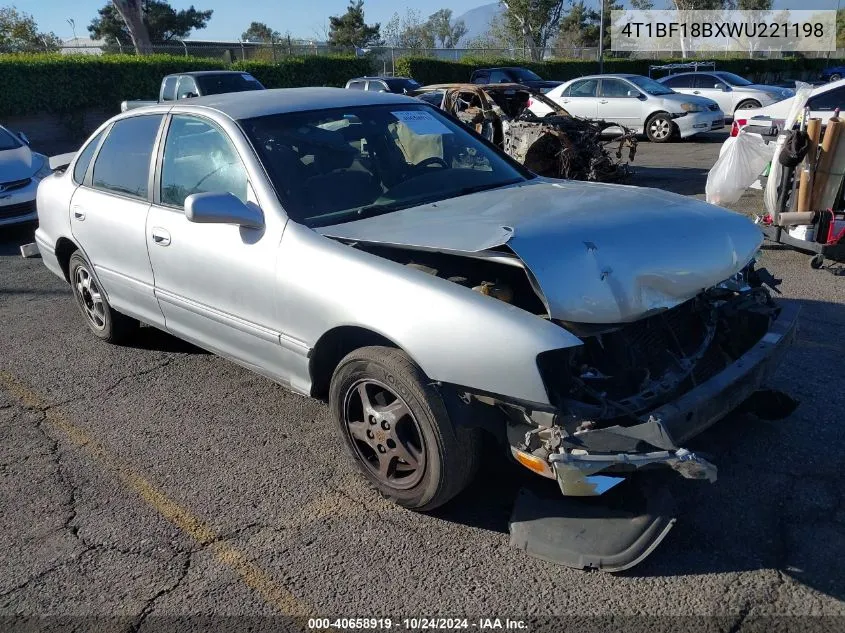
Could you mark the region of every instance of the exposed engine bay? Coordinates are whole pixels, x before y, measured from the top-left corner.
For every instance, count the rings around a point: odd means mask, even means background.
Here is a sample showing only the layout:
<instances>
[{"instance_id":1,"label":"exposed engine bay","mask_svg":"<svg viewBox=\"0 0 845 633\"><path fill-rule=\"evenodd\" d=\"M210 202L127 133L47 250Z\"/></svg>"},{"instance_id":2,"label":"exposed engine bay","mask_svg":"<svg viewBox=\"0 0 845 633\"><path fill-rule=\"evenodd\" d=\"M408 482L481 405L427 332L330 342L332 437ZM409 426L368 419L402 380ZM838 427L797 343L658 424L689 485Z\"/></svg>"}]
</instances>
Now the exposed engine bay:
<instances>
[{"instance_id":1,"label":"exposed engine bay","mask_svg":"<svg viewBox=\"0 0 845 633\"><path fill-rule=\"evenodd\" d=\"M618 182L627 178L630 172L628 163L634 161L637 145L637 138L629 129L612 122L594 122L572 116L555 103L536 91L518 84L485 85L459 84L423 88L423 94L442 94L441 108L456 117L502 149L510 156L538 175L549 177L602 182ZM541 118L527 108L534 99L552 109L552 113ZM610 128L621 128L623 132L607 139L601 137ZM620 162L627 147L627 162ZM607 149L614 147L613 156Z\"/></svg>"}]
</instances>

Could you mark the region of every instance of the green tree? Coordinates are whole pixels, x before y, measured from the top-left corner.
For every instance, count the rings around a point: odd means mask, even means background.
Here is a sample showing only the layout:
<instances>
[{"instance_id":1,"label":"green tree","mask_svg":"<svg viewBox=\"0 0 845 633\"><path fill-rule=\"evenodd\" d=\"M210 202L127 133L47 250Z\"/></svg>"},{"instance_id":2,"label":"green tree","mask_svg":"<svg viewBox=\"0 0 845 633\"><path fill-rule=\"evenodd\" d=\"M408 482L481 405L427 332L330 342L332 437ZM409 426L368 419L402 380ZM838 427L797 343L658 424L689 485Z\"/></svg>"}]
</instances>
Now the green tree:
<instances>
[{"instance_id":1,"label":"green tree","mask_svg":"<svg viewBox=\"0 0 845 633\"><path fill-rule=\"evenodd\" d=\"M453 11L447 8L441 9L429 16L427 23L427 27L434 37L436 41L441 48L455 48L459 42L467 33L467 28L463 20L452 22Z\"/></svg>"},{"instance_id":2,"label":"green tree","mask_svg":"<svg viewBox=\"0 0 845 633\"><path fill-rule=\"evenodd\" d=\"M364 0L350 0L346 13L339 16L330 16L330 21L328 42L335 46L361 48L376 45L380 42L380 24L366 25L364 15Z\"/></svg>"},{"instance_id":3,"label":"green tree","mask_svg":"<svg viewBox=\"0 0 845 633\"><path fill-rule=\"evenodd\" d=\"M637 10L652 10L654 6L653 0L631 0L632 9Z\"/></svg>"},{"instance_id":4,"label":"green tree","mask_svg":"<svg viewBox=\"0 0 845 633\"><path fill-rule=\"evenodd\" d=\"M34 50L43 51L57 51L61 48L62 42L56 34L51 32L40 32L34 19L31 15L19 11L14 7L1 7L0 12L0 53L22 52Z\"/></svg>"},{"instance_id":5,"label":"green tree","mask_svg":"<svg viewBox=\"0 0 845 633\"><path fill-rule=\"evenodd\" d=\"M600 18L598 12L587 7L583 0L573 2L560 22L559 33L555 45L556 56L567 57L575 48L592 47L598 47L598 25Z\"/></svg>"},{"instance_id":6,"label":"green tree","mask_svg":"<svg viewBox=\"0 0 845 633\"><path fill-rule=\"evenodd\" d=\"M771 11L773 7L773 0L736 0L736 9L741 10Z\"/></svg>"},{"instance_id":7,"label":"green tree","mask_svg":"<svg viewBox=\"0 0 845 633\"><path fill-rule=\"evenodd\" d=\"M99 10L98 15L87 28L94 39L102 39L111 44L132 41L139 53L149 52L149 42L166 42L186 37L192 30L205 28L212 15L213 10L204 11L195 9L193 5L187 9L176 11L165 0L115 0ZM118 4L133 5L125 8L134 12L140 11L140 21L136 13L125 13L119 9ZM146 44L142 35L138 37L140 28L146 29Z\"/></svg>"},{"instance_id":8,"label":"green tree","mask_svg":"<svg viewBox=\"0 0 845 633\"><path fill-rule=\"evenodd\" d=\"M522 43L529 53L532 60L542 61L546 47L551 38L557 34L564 0L499 0L505 9L505 24L510 32L521 37Z\"/></svg>"},{"instance_id":9,"label":"green tree","mask_svg":"<svg viewBox=\"0 0 845 633\"><path fill-rule=\"evenodd\" d=\"M265 42L269 43L281 39L282 36L279 32L272 29L264 23L260 22L251 22L251 23L247 30L241 34L241 39L245 41L256 42Z\"/></svg>"}]
</instances>

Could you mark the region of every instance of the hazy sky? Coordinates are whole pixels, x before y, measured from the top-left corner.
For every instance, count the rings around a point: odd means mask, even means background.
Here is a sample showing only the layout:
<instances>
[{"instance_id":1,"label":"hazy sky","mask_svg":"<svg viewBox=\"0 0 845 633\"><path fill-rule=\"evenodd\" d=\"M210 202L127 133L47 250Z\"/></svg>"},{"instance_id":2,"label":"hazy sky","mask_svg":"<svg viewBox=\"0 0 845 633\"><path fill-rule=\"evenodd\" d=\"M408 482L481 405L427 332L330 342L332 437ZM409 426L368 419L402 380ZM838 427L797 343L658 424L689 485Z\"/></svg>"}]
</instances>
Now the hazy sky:
<instances>
[{"instance_id":1,"label":"hazy sky","mask_svg":"<svg viewBox=\"0 0 845 633\"><path fill-rule=\"evenodd\" d=\"M293 36L323 39L328 23L328 16L342 14L349 0L169 0L172 6L179 9L188 7L192 4L199 9L214 9L214 14L206 29L192 33L191 37L205 39L236 39L248 26L251 21L265 22L274 29L284 33L289 31ZM107 0L0 0L1 5L11 4L34 16L41 30L54 32L64 39L74 35L67 19L74 19L76 26L76 36L88 37L87 26ZM451 8L456 16L472 8L489 3L489 0L374 0L365 0L365 14L368 22L387 22L394 12L404 13L408 7L418 10L424 17L443 7ZM777 8L809 9L836 8L837 0L774 0ZM656 9L665 4L665 0L655 0ZM598 5L598 0L587 0L588 5Z\"/></svg>"}]
</instances>

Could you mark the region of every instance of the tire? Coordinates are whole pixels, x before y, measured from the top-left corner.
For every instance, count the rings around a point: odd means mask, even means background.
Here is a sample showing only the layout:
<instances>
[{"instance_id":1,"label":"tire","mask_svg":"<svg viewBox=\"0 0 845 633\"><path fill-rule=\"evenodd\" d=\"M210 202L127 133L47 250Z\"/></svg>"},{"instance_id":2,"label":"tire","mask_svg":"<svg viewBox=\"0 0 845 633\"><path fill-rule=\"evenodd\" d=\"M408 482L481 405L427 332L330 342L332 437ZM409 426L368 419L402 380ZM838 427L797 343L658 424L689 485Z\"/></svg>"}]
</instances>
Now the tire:
<instances>
[{"instance_id":1,"label":"tire","mask_svg":"<svg viewBox=\"0 0 845 633\"><path fill-rule=\"evenodd\" d=\"M842 75L838 73L834 73L830 75L829 82L833 82L838 81L842 78Z\"/></svg>"},{"instance_id":2,"label":"tire","mask_svg":"<svg viewBox=\"0 0 845 633\"><path fill-rule=\"evenodd\" d=\"M737 111L751 109L760 108L761 106L760 102L752 99L750 99L742 102L738 105L736 109Z\"/></svg>"},{"instance_id":3,"label":"tire","mask_svg":"<svg viewBox=\"0 0 845 633\"><path fill-rule=\"evenodd\" d=\"M420 368L402 351L388 347L373 346L356 349L341 360L332 377L329 396L331 415L351 456L364 476L383 496L408 509L427 511L442 505L461 492L475 475L481 457L481 438L479 429L454 428L442 399ZM362 391L370 407L365 406Z\"/></svg>"},{"instance_id":4,"label":"tire","mask_svg":"<svg viewBox=\"0 0 845 633\"><path fill-rule=\"evenodd\" d=\"M109 343L117 343L126 339L139 325L138 321L117 312L111 307L98 285L97 279L92 275L92 267L79 250L71 255L69 262L69 278L76 303L90 330L95 336Z\"/></svg>"},{"instance_id":5,"label":"tire","mask_svg":"<svg viewBox=\"0 0 845 633\"><path fill-rule=\"evenodd\" d=\"M658 113L653 115L646 121L645 128L646 135L650 142L659 143L664 143L669 141L676 136L676 127L670 116L665 113Z\"/></svg>"},{"instance_id":6,"label":"tire","mask_svg":"<svg viewBox=\"0 0 845 633\"><path fill-rule=\"evenodd\" d=\"M817 254L811 258L809 263L810 263L811 268L816 270L821 268L823 266L825 258L822 254Z\"/></svg>"}]
</instances>

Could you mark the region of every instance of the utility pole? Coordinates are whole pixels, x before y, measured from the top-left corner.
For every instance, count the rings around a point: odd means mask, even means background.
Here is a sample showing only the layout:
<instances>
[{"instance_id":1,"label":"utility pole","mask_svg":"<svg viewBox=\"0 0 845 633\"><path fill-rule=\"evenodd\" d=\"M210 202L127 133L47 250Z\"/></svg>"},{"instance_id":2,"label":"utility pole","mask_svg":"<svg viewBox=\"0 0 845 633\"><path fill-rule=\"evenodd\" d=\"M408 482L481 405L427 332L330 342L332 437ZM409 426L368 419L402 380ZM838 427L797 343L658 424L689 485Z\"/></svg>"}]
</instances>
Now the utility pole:
<instances>
[{"instance_id":1,"label":"utility pole","mask_svg":"<svg viewBox=\"0 0 845 633\"><path fill-rule=\"evenodd\" d=\"M70 25L72 29L74 42L74 46L78 45L77 44L77 37L75 29L75 20L71 18L70 18L66 20L69 25Z\"/></svg>"},{"instance_id":2,"label":"utility pole","mask_svg":"<svg viewBox=\"0 0 845 633\"><path fill-rule=\"evenodd\" d=\"M605 0L598 0L601 4L600 9L600 18L599 41L598 59L599 63L599 74L603 74L603 48L604 26L604 22Z\"/></svg>"}]
</instances>

